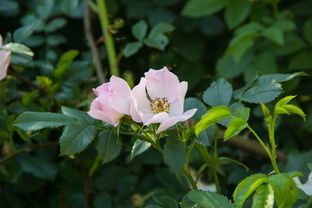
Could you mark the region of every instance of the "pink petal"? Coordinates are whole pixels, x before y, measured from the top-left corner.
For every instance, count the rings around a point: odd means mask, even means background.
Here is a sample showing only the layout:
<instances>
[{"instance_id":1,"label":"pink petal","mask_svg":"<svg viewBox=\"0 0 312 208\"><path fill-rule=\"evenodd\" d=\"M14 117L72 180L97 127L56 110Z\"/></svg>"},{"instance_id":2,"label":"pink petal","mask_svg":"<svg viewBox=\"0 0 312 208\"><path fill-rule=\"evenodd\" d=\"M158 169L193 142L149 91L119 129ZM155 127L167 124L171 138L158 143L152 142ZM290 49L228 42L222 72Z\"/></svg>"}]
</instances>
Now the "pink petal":
<instances>
[{"instance_id":1,"label":"pink petal","mask_svg":"<svg viewBox=\"0 0 312 208\"><path fill-rule=\"evenodd\" d=\"M3 42L2 36L0 34L0 46L2 46Z\"/></svg>"},{"instance_id":2,"label":"pink petal","mask_svg":"<svg viewBox=\"0 0 312 208\"><path fill-rule=\"evenodd\" d=\"M88 113L90 116L96 119L101 120L110 124L114 125L115 127L119 125L120 119L125 115L115 111L115 110L104 104L100 102L101 101L97 98L91 103L90 110Z\"/></svg>"},{"instance_id":3,"label":"pink petal","mask_svg":"<svg viewBox=\"0 0 312 208\"><path fill-rule=\"evenodd\" d=\"M177 92L175 100L170 103L170 110L169 114L173 116L182 114L184 109L184 101L188 86L188 83L184 81L180 83L175 87L177 88Z\"/></svg>"},{"instance_id":4,"label":"pink petal","mask_svg":"<svg viewBox=\"0 0 312 208\"><path fill-rule=\"evenodd\" d=\"M131 99L130 112L131 115L133 120L137 122L145 122L149 119L154 115L151 110L149 100L147 99L145 87L146 87L146 82L145 78L141 78L140 83L132 89Z\"/></svg>"},{"instance_id":5,"label":"pink petal","mask_svg":"<svg viewBox=\"0 0 312 208\"><path fill-rule=\"evenodd\" d=\"M179 122L188 120L190 118L196 113L197 109L192 109L185 112L181 115L175 116L168 119L162 122L159 127L156 133L158 134L159 133L165 130Z\"/></svg>"},{"instance_id":6,"label":"pink petal","mask_svg":"<svg viewBox=\"0 0 312 208\"><path fill-rule=\"evenodd\" d=\"M4 79L6 77L7 73L7 69L10 63L11 58L10 53L11 52L4 51L0 51L0 80Z\"/></svg>"},{"instance_id":7,"label":"pink petal","mask_svg":"<svg viewBox=\"0 0 312 208\"><path fill-rule=\"evenodd\" d=\"M104 94L109 93L109 82L105 83L104 83L98 87L94 89L93 90L94 94L97 96L101 95L99 94Z\"/></svg>"},{"instance_id":8,"label":"pink petal","mask_svg":"<svg viewBox=\"0 0 312 208\"><path fill-rule=\"evenodd\" d=\"M165 97L169 99L170 102L174 101L177 95L177 87L176 87L179 83L178 77L167 69L165 66L163 69L157 70L150 69L149 71L145 73L146 83L146 88L150 97L153 99L158 98L156 97L161 98Z\"/></svg>"},{"instance_id":9,"label":"pink petal","mask_svg":"<svg viewBox=\"0 0 312 208\"><path fill-rule=\"evenodd\" d=\"M131 90L127 82L124 80L120 78L113 76L112 76L110 80L110 84L109 88L111 93L111 95L109 98L109 103L110 107L114 109L118 112L128 115L130 115L130 100Z\"/></svg>"},{"instance_id":10,"label":"pink petal","mask_svg":"<svg viewBox=\"0 0 312 208\"><path fill-rule=\"evenodd\" d=\"M144 124L144 125L148 125L152 123L160 123L165 121L171 118L169 117L168 113L164 112L160 112L162 113L159 113L148 119Z\"/></svg>"}]
</instances>

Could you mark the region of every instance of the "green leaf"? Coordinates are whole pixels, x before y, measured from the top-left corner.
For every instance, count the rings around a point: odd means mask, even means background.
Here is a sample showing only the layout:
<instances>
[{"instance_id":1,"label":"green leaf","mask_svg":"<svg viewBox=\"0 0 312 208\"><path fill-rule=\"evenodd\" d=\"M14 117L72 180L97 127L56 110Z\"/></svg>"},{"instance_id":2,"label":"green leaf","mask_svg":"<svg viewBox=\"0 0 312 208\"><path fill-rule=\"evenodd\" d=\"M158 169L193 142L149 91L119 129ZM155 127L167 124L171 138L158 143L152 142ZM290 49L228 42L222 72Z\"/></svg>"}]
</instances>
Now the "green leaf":
<instances>
[{"instance_id":1,"label":"green leaf","mask_svg":"<svg viewBox=\"0 0 312 208\"><path fill-rule=\"evenodd\" d=\"M199 100L195 98L186 98L184 102L184 111L190 110L191 109L196 108L197 110L195 114L191 119L195 121L196 122L200 121L201 117L206 113L207 109L204 103Z\"/></svg>"},{"instance_id":2,"label":"green leaf","mask_svg":"<svg viewBox=\"0 0 312 208\"><path fill-rule=\"evenodd\" d=\"M167 37L164 33L171 32L174 30L174 26L170 24L166 23L159 23L153 27L148 36L144 41L144 42L147 46L155 48L160 50L164 50L168 43L169 43L169 39Z\"/></svg>"},{"instance_id":3,"label":"green leaf","mask_svg":"<svg viewBox=\"0 0 312 208\"><path fill-rule=\"evenodd\" d=\"M298 197L298 189L295 183L291 177L284 173L279 173L281 174L277 174L270 176L269 181L273 188L275 200L276 200L278 207L289 208L291 208L293 204L297 201Z\"/></svg>"},{"instance_id":4,"label":"green leaf","mask_svg":"<svg viewBox=\"0 0 312 208\"><path fill-rule=\"evenodd\" d=\"M66 43L66 40L64 36L60 34L51 34L53 35L48 35L46 39L46 43L50 46L57 46L61 44Z\"/></svg>"},{"instance_id":5,"label":"green leaf","mask_svg":"<svg viewBox=\"0 0 312 208\"><path fill-rule=\"evenodd\" d=\"M199 133L206 129L210 126L216 123L221 120L226 118L231 117L231 111L228 107L224 106L216 106L218 107L214 107L208 110L205 115L203 115L201 119L195 126L195 133L198 138Z\"/></svg>"},{"instance_id":6,"label":"green leaf","mask_svg":"<svg viewBox=\"0 0 312 208\"><path fill-rule=\"evenodd\" d=\"M45 160L41 158L35 157L28 157L28 158L21 160L20 166L23 171L29 173L38 178L44 179L53 180L57 174L57 167L49 161Z\"/></svg>"},{"instance_id":7,"label":"green leaf","mask_svg":"<svg viewBox=\"0 0 312 208\"><path fill-rule=\"evenodd\" d=\"M133 55L138 52L143 45L142 42L129 42L131 43L127 43L124 49L124 53L125 57L129 57Z\"/></svg>"},{"instance_id":8,"label":"green leaf","mask_svg":"<svg viewBox=\"0 0 312 208\"><path fill-rule=\"evenodd\" d=\"M60 138L60 155L69 155L78 153L82 151L94 140L96 133L96 127L88 125L89 124L80 123L78 124L71 124L65 127L65 128Z\"/></svg>"},{"instance_id":9,"label":"green leaf","mask_svg":"<svg viewBox=\"0 0 312 208\"><path fill-rule=\"evenodd\" d=\"M182 11L182 15L190 17L198 17L210 15L217 12L225 7L228 2L228 0L188 0Z\"/></svg>"},{"instance_id":10,"label":"green leaf","mask_svg":"<svg viewBox=\"0 0 312 208\"><path fill-rule=\"evenodd\" d=\"M294 105L284 105L283 108L289 112L292 113L296 114L300 116L305 120L306 118L306 116L302 109L301 109L298 107Z\"/></svg>"},{"instance_id":11,"label":"green leaf","mask_svg":"<svg viewBox=\"0 0 312 208\"><path fill-rule=\"evenodd\" d=\"M235 203L235 207L242 208L245 201L259 186L267 181L268 181L268 177L264 174L256 174L249 176L239 183L234 192L233 197Z\"/></svg>"},{"instance_id":12,"label":"green leaf","mask_svg":"<svg viewBox=\"0 0 312 208\"><path fill-rule=\"evenodd\" d=\"M41 23L38 21L35 22L29 25L25 26L19 28L14 32L13 37L14 42L19 43L23 42L26 38L30 36L38 26Z\"/></svg>"},{"instance_id":13,"label":"green leaf","mask_svg":"<svg viewBox=\"0 0 312 208\"><path fill-rule=\"evenodd\" d=\"M137 139L134 144L132 148L131 155L131 159L132 159L136 156L142 153L148 149L151 145L151 143L147 142Z\"/></svg>"},{"instance_id":14,"label":"green leaf","mask_svg":"<svg viewBox=\"0 0 312 208\"><path fill-rule=\"evenodd\" d=\"M246 18L250 12L252 4L252 3L246 0L230 0L230 1L227 6L225 12L225 19L228 26L231 29L237 26L243 22Z\"/></svg>"},{"instance_id":15,"label":"green leaf","mask_svg":"<svg viewBox=\"0 0 312 208\"><path fill-rule=\"evenodd\" d=\"M304 25L303 30L303 34L305 38L310 44L312 47L312 18L311 18L307 20Z\"/></svg>"},{"instance_id":16,"label":"green leaf","mask_svg":"<svg viewBox=\"0 0 312 208\"><path fill-rule=\"evenodd\" d=\"M132 27L132 33L137 40L143 40L146 35L148 26L146 22L143 20L141 20Z\"/></svg>"},{"instance_id":17,"label":"green leaf","mask_svg":"<svg viewBox=\"0 0 312 208\"><path fill-rule=\"evenodd\" d=\"M39 130L45 128L53 128L70 124L74 122L74 120L69 117L66 116L58 113L42 112L24 112L18 116L14 123L14 125L26 131Z\"/></svg>"},{"instance_id":18,"label":"green leaf","mask_svg":"<svg viewBox=\"0 0 312 208\"><path fill-rule=\"evenodd\" d=\"M154 204L143 207L145 208L163 208L157 205L152 205Z\"/></svg>"},{"instance_id":19,"label":"green leaf","mask_svg":"<svg viewBox=\"0 0 312 208\"><path fill-rule=\"evenodd\" d=\"M231 100L233 91L231 84L223 78L221 78L211 84L205 91L203 95L203 98L204 102L211 106L217 106L221 105L228 106Z\"/></svg>"},{"instance_id":20,"label":"green leaf","mask_svg":"<svg viewBox=\"0 0 312 208\"><path fill-rule=\"evenodd\" d=\"M187 194L187 197L190 201L194 202L199 205L200 205L201 208L234 208L234 207L233 203L224 196L219 194L207 191L191 191Z\"/></svg>"},{"instance_id":21,"label":"green leaf","mask_svg":"<svg viewBox=\"0 0 312 208\"><path fill-rule=\"evenodd\" d=\"M61 56L61 57L59 61L56 69L54 70L53 75L57 78L61 78L64 74L66 70L71 65L75 58L79 55L79 51L77 50L70 50L66 52Z\"/></svg>"},{"instance_id":22,"label":"green leaf","mask_svg":"<svg viewBox=\"0 0 312 208\"><path fill-rule=\"evenodd\" d=\"M242 57L248 49L250 49L254 44L256 37L257 36L246 36L246 37L239 39L240 40L234 43L235 44L231 44L229 48L227 49L226 54L231 54L233 57L235 63L238 64L240 61Z\"/></svg>"},{"instance_id":23,"label":"green leaf","mask_svg":"<svg viewBox=\"0 0 312 208\"><path fill-rule=\"evenodd\" d=\"M280 85L276 80L267 79L263 76L257 80L256 84L245 91L240 98L241 100L252 103L264 103L272 101L275 97L276 98L282 91L281 83Z\"/></svg>"},{"instance_id":24,"label":"green leaf","mask_svg":"<svg viewBox=\"0 0 312 208\"><path fill-rule=\"evenodd\" d=\"M273 208L274 202L274 195L272 186L269 184L264 184L266 185L261 185L257 190L254 196L253 197L252 208Z\"/></svg>"},{"instance_id":25,"label":"green leaf","mask_svg":"<svg viewBox=\"0 0 312 208\"><path fill-rule=\"evenodd\" d=\"M98 136L98 141L96 145L97 151L103 163L105 163L109 162L114 159L119 155L121 148L121 142L117 140L117 136L114 132L113 130L107 130L105 129L100 132Z\"/></svg>"},{"instance_id":26,"label":"green leaf","mask_svg":"<svg viewBox=\"0 0 312 208\"><path fill-rule=\"evenodd\" d=\"M153 196L153 200L154 200L156 204L162 207L169 208L179 208L178 202L174 199L168 196Z\"/></svg>"},{"instance_id":27,"label":"green leaf","mask_svg":"<svg viewBox=\"0 0 312 208\"><path fill-rule=\"evenodd\" d=\"M284 43L284 36L283 32L279 29L275 27L272 27L265 29L262 33L263 36L270 40L271 40L276 43L280 45L283 45Z\"/></svg>"},{"instance_id":28,"label":"green leaf","mask_svg":"<svg viewBox=\"0 0 312 208\"><path fill-rule=\"evenodd\" d=\"M287 96L281 99L276 103L276 107L281 107L287 104L293 99L297 96Z\"/></svg>"},{"instance_id":29,"label":"green leaf","mask_svg":"<svg viewBox=\"0 0 312 208\"><path fill-rule=\"evenodd\" d=\"M309 52L305 51L298 54L292 58L289 65L289 69L297 69L301 70L308 69L312 69L312 52Z\"/></svg>"},{"instance_id":30,"label":"green leaf","mask_svg":"<svg viewBox=\"0 0 312 208\"><path fill-rule=\"evenodd\" d=\"M224 139L227 140L232 137L237 135L238 134L244 129L248 126L247 121L243 119L238 117L234 117L230 122L226 130L224 135Z\"/></svg>"},{"instance_id":31,"label":"green leaf","mask_svg":"<svg viewBox=\"0 0 312 208\"><path fill-rule=\"evenodd\" d=\"M33 56L34 54L27 46L17 43L10 43L6 44L0 47L0 49L10 51L14 53L27 55L29 56Z\"/></svg>"},{"instance_id":32,"label":"green leaf","mask_svg":"<svg viewBox=\"0 0 312 208\"><path fill-rule=\"evenodd\" d=\"M167 138L166 143L164 147L163 157L165 162L169 167L176 175L178 177L184 174L184 165L186 157L186 153L182 144L182 142L175 137L172 136L172 137Z\"/></svg>"},{"instance_id":33,"label":"green leaf","mask_svg":"<svg viewBox=\"0 0 312 208\"><path fill-rule=\"evenodd\" d=\"M61 28L67 24L67 20L63 18L57 18L55 19L54 19L49 22L48 23L45 27L45 32L49 32L47 33L53 32Z\"/></svg>"},{"instance_id":34,"label":"green leaf","mask_svg":"<svg viewBox=\"0 0 312 208\"><path fill-rule=\"evenodd\" d=\"M84 122L89 124L93 124L95 121L94 119L89 116L86 112L77 110L76 109L64 106L62 106L61 109L63 114L69 117L79 120L80 122Z\"/></svg>"}]
</instances>

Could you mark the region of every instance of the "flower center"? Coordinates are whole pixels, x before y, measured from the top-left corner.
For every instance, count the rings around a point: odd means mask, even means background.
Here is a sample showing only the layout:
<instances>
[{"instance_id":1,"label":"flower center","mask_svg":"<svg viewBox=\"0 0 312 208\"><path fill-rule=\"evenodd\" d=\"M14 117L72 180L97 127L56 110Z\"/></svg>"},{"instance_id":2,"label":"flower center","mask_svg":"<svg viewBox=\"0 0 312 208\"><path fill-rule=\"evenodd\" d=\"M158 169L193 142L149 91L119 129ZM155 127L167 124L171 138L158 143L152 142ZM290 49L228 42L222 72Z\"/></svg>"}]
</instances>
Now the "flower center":
<instances>
[{"instance_id":1,"label":"flower center","mask_svg":"<svg viewBox=\"0 0 312 208\"><path fill-rule=\"evenodd\" d=\"M170 109L170 104L167 98L155 98L155 99L151 101L150 106L153 113L157 114L161 112L165 112L169 113Z\"/></svg>"}]
</instances>

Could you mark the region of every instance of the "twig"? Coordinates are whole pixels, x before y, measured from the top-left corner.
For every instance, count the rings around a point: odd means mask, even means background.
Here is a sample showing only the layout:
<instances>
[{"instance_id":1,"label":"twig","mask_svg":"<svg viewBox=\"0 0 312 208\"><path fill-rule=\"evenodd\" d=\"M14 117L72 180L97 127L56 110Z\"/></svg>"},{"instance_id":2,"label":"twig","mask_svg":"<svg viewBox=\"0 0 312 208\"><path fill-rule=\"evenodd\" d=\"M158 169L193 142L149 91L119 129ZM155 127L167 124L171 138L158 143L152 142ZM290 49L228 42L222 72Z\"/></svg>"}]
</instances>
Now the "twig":
<instances>
[{"instance_id":1,"label":"twig","mask_svg":"<svg viewBox=\"0 0 312 208\"><path fill-rule=\"evenodd\" d=\"M18 150L9 155L8 155L0 160L0 165L4 164L5 163L9 160L22 153L27 152L33 151L37 149L45 147L49 147L58 145L58 142L51 142L47 143L33 144L27 146L24 148Z\"/></svg>"},{"instance_id":2,"label":"twig","mask_svg":"<svg viewBox=\"0 0 312 208\"><path fill-rule=\"evenodd\" d=\"M118 67L116 58L116 54L114 42L113 38L109 31L110 29L110 24L108 19L108 15L106 5L106 0L97 0L98 12L101 25L102 29L103 35L105 39L106 48L108 56L108 59L110 67L110 71L111 75L119 76L120 75Z\"/></svg>"},{"instance_id":3,"label":"twig","mask_svg":"<svg viewBox=\"0 0 312 208\"><path fill-rule=\"evenodd\" d=\"M98 79L102 83L106 82L106 74L103 68L100 58L99 52L96 46L95 41L93 37L90 9L88 4L85 5L84 14L84 29L87 41L89 46L91 50L93 62L94 63Z\"/></svg>"},{"instance_id":4,"label":"twig","mask_svg":"<svg viewBox=\"0 0 312 208\"><path fill-rule=\"evenodd\" d=\"M16 73L12 70L8 70L8 74L14 77L18 80L27 85L31 86L31 87L39 90L40 92L45 93L46 93L44 88L41 87L33 83L28 79Z\"/></svg>"}]
</instances>

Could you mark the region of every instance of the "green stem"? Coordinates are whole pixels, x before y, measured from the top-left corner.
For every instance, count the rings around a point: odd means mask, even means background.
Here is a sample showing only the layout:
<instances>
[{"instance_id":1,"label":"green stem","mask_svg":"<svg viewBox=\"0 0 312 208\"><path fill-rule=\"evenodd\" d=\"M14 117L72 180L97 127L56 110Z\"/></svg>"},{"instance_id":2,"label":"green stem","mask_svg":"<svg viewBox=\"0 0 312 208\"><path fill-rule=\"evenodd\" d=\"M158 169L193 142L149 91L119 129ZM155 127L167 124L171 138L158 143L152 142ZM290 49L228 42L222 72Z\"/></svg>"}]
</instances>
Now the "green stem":
<instances>
[{"instance_id":1,"label":"green stem","mask_svg":"<svg viewBox=\"0 0 312 208\"><path fill-rule=\"evenodd\" d=\"M274 115L272 120L270 124L269 125L269 138L272 148L271 155L272 159L272 163L274 170L276 173L280 173L277 163L276 158L276 151L275 136L274 136L276 116Z\"/></svg>"},{"instance_id":2,"label":"green stem","mask_svg":"<svg viewBox=\"0 0 312 208\"><path fill-rule=\"evenodd\" d=\"M193 189L196 190L198 190L196 182L193 178L190 172L190 169L188 165L185 165L184 172Z\"/></svg>"},{"instance_id":3,"label":"green stem","mask_svg":"<svg viewBox=\"0 0 312 208\"><path fill-rule=\"evenodd\" d=\"M279 12L278 8L278 4L279 0L270 0L273 2L271 3L272 5L274 16L277 16Z\"/></svg>"},{"instance_id":4,"label":"green stem","mask_svg":"<svg viewBox=\"0 0 312 208\"><path fill-rule=\"evenodd\" d=\"M104 36L106 47L107 52L111 75L119 76L120 75L119 70L117 64L116 54L115 50L114 41L112 36L109 31L110 27L110 23L109 23L107 10L106 5L106 0L97 0L98 10L98 12L102 29L103 34Z\"/></svg>"},{"instance_id":5,"label":"green stem","mask_svg":"<svg viewBox=\"0 0 312 208\"><path fill-rule=\"evenodd\" d=\"M221 193L219 181L218 175L215 167L211 167L210 170L210 172L212 176L216 186L216 190L219 195Z\"/></svg>"},{"instance_id":6,"label":"green stem","mask_svg":"<svg viewBox=\"0 0 312 208\"><path fill-rule=\"evenodd\" d=\"M94 173L96 170L100 165L101 160L99 156L97 156L96 159L95 159L93 164L90 170L89 171L88 175L90 176L88 177L92 177Z\"/></svg>"}]
</instances>

